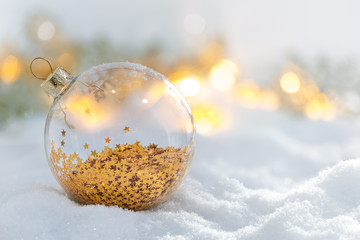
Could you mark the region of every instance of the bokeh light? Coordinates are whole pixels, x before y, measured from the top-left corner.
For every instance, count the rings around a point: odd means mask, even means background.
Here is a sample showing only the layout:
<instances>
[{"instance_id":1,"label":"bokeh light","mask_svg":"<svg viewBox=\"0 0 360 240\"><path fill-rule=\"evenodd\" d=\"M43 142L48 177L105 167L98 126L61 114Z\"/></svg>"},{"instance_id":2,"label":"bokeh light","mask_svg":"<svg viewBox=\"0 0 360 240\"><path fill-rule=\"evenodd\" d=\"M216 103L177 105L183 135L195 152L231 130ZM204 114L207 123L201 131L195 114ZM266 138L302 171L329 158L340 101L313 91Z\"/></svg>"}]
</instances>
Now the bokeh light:
<instances>
[{"instance_id":1,"label":"bokeh light","mask_svg":"<svg viewBox=\"0 0 360 240\"><path fill-rule=\"evenodd\" d=\"M297 74L293 72L286 72L281 76L280 83L281 88L284 92L292 94L298 92L300 88L300 80Z\"/></svg>"},{"instance_id":2,"label":"bokeh light","mask_svg":"<svg viewBox=\"0 0 360 240\"><path fill-rule=\"evenodd\" d=\"M266 110L273 111L278 109L279 107L280 101L278 96L273 91L269 90L266 90L262 92L262 97L261 108L265 109Z\"/></svg>"},{"instance_id":3,"label":"bokeh light","mask_svg":"<svg viewBox=\"0 0 360 240\"><path fill-rule=\"evenodd\" d=\"M237 86L235 94L237 98L241 103L241 104L247 108L253 109L259 106L261 96L259 91L260 91L259 87L252 81L250 80L246 80L248 81L244 81Z\"/></svg>"},{"instance_id":4,"label":"bokeh light","mask_svg":"<svg viewBox=\"0 0 360 240\"><path fill-rule=\"evenodd\" d=\"M152 49L134 58L134 62L143 61L144 65L152 65L170 79L187 99L191 107L205 105L209 102L215 102L220 105L224 103L216 102L220 99L217 95L221 91L237 100L236 103L251 109L262 109L271 111L279 109L302 115L312 119L330 120L342 112L331 101L329 95L324 94L321 90L327 90L324 84L316 85L320 82L317 76L309 73L295 62L290 61L290 64L273 86L270 79L256 79L254 74L248 72L246 64L243 68L247 71L242 75L242 68L229 59L228 50L224 40L220 38L211 38L205 31L208 24L203 16L190 12L191 14L180 15L181 28L188 34L196 35L205 34L197 37L204 43L201 49L176 57L170 62L163 57L169 53L163 53L161 47ZM91 43L90 41L82 46L75 42L70 42L68 37L56 27L57 23L46 17L34 19L29 32L31 36L48 56L46 57L51 63L53 67L62 66L70 73L77 74L86 66L93 64L89 59L104 59L111 61L115 58L110 54L116 51L115 47L105 41ZM25 55L13 54L11 45L5 52L10 55L1 62L0 67L1 80L6 83L11 83L22 77L28 78L27 72L22 69L22 63L32 61ZM144 104L151 105L157 103L164 91L164 86L151 86L146 97L140 101ZM47 63L39 61L31 67L37 76L44 78L50 74L50 69ZM210 117L205 117L198 121L200 132L212 132L216 128ZM121 98L131 90L126 86L119 89L114 89L109 85L108 91ZM209 113L216 111L214 105L208 105L207 109ZM255 78L249 81L242 78L245 74ZM203 116L205 111L203 106L200 111ZM328 98L318 97L322 94ZM308 76L314 77L313 81ZM228 116L223 116L226 120ZM134 84L138 84L135 80Z\"/></svg>"},{"instance_id":5,"label":"bokeh light","mask_svg":"<svg viewBox=\"0 0 360 240\"><path fill-rule=\"evenodd\" d=\"M67 52L64 52L57 58L57 62L59 66L61 66L65 69L66 69L70 72L72 72L76 66L76 61L73 55Z\"/></svg>"},{"instance_id":6,"label":"bokeh light","mask_svg":"<svg viewBox=\"0 0 360 240\"><path fill-rule=\"evenodd\" d=\"M184 95L190 97L194 96L198 94L200 90L200 82L198 79L192 78L183 78L185 79L181 79L175 82L175 84L181 92Z\"/></svg>"},{"instance_id":7,"label":"bokeh light","mask_svg":"<svg viewBox=\"0 0 360 240\"><path fill-rule=\"evenodd\" d=\"M231 61L227 59L223 59L218 63L215 66L214 65L210 71L209 76L210 83L215 89L223 91L226 91L232 88L235 83L236 77L238 73L238 68L236 64Z\"/></svg>"},{"instance_id":8,"label":"bokeh light","mask_svg":"<svg viewBox=\"0 0 360 240\"><path fill-rule=\"evenodd\" d=\"M236 86L235 91L235 95L236 97L244 107L252 109L261 108L267 110L276 110L279 106L279 99L277 95L273 91L269 90L262 90L254 81L250 80L245 80Z\"/></svg>"},{"instance_id":9,"label":"bokeh light","mask_svg":"<svg viewBox=\"0 0 360 240\"><path fill-rule=\"evenodd\" d=\"M47 41L53 38L55 34L55 27L53 23L49 21L44 21L38 28L37 35L40 40Z\"/></svg>"},{"instance_id":10,"label":"bokeh light","mask_svg":"<svg viewBox=\"0 0 360 240\"><path fill-rule=\"evenodd\" d=\"M335 117L336 113L336 109L335 105L331 103L328 97L324 94L319 94L316 98L308 102L305 107L305 113L308 118L315 120L321 119L327 121L331 120Z\"/></svg>"},{"instance_id":11,"label":"bokeh light","mask_svg":"<svg viewBox=\"0 0 360 240\"><path fill-rule=\"evenodd\" d=\"M21 71L21 66L19 61L15 56L11 55L5 59L1 65L0 73L2 81L8 84L14 82L19 78Z\"/></svg>"},{"instance_id":12,"label":"bokeh light","mask_svg":"<svg viewBox=\"0 0 360 240\"><path fill-rule=\"evenodd\" d=\"M194 106L192 109L193 114L196 125L196 129L199 134L204 135L208 135L212 133L221 126L221 125L224 121L223 114L221 110L216 105L210 104L199 104L201 105Z\"/></svg>"},{"instance_id":13,"label":"bokeh light","mask_svg":"<svg viewBox=\"0 0 360 240\"><path fill-rule=\"evenodd\" d=\"M96 129L104 125L109 119L106 109L103 109L98 102L94 99L90 97L80 96L76 96L68 100L65 111L71 113L73 120L79 123L78 125L83 127L87 130Z\"/></svg>"}]
</instances>

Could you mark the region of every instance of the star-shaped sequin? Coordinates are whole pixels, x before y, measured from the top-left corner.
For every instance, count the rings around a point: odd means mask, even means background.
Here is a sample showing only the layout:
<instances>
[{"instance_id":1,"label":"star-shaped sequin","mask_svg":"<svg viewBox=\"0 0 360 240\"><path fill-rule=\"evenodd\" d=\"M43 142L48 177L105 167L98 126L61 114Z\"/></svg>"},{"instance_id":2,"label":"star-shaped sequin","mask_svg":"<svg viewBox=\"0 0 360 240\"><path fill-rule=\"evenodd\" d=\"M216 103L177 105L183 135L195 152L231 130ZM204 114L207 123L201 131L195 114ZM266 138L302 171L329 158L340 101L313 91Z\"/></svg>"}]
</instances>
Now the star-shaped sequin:
<instances>
[{"instance_id":1,"label":"star-shaped sequin","mask_svg":"<svg viewBox=\"0 0 360 240\"><path fill-rule=\"evenodd\" d=\"M124 131L125 133L129 132L130 128L127 126L125 126Z\"/></svg>"},{"instance_id":2,"label":"star-shaped sequin","mask_svg":"<svg viewBox=\"0 0 360 240\"><path fill-rule=\"evenodd\" d=\"M154 144L149 144L148 147L148 149L156 149L158 145Z\"/></svg>"},{"instance_id":3,"label":"star-shaped sequin","mask_svg":"<svg viewBox=\"0 0 360 240\"><path fill-rule=\"evenodd\" d=\"M105 143L110 143L111 141L112 140L108 137L106 138L105 139Z\"/></svg>"},{"instance_id":4,"label":"star-shaped sequin","mask_svg":"<svg viewBox=\"0 0 360 240\"><path fill-rule=\"evenodd\" d=\"M63 137L67 136L66 135L66 132L63 128L62 132L61 132Z\"/></svg>"},{"instance_id":5,"label":"star-shaped sequin","mask_svg":"<svg viewBox=\"0 0 360 240\"><path fill-rule=\"evenodd\" d=\"M133 187L135 186L137 181L141 179L136 175L138 174L136 174L131 178L129 179L130 183L130 186Z\"/></svg>"},{"instance_id":6,"label":"star-shaped sequin","mask_svg":"<svg viewBox=\"0 0 360 240\"><path fill-rule=\"evenodd\" d=\"M89 144L86 143L83 145L84 149L88 149L89 148Z\"/></svg>"},{"instance_id":7,"label":"star-shaped sequin","mask_svg":"<svg viewBox=\"0 0 360 240\"><path fill-rule=\"evenodd\" d=\"M74 158L73 154L70 154L68 158L69 161L72 161Z\"/></svg>"},{"instance_id":8,"label":"star-shaped sequin","mask_svg":"<svg viewBox=\"0 0 360 240\"><path fill-rule=\"evenodd\" d=\"M65 143L63 139L61 142L61 147L64 147Z\"/></svg>"},{"instance_id":9,"label":"star-shaped sequin","mask_svg":"<svg viewBox=\"0 0 360 240\"><path fill-rule=\"evenodd\" d=\"M95 157L96 157L97 153L96 150L92 150L91 153L92 156Z\"/></svg>"}]
</instances>

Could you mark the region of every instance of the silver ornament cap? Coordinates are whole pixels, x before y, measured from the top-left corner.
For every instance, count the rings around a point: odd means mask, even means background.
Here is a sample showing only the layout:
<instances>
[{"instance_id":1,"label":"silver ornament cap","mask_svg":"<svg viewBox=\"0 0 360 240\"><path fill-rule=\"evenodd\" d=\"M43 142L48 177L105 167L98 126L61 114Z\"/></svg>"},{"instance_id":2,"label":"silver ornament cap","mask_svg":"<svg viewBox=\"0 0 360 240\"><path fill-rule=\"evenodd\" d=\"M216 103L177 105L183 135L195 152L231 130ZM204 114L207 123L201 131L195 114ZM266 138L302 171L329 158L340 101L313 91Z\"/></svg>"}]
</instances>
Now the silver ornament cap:
<instances>
[{"instance_id":1,"label":"silver ornament cap","mask_svg":"<svg viewBox=\"0 0 360 240\"><path fill-rule=\"evenodd\" d=\"M45 81L40 86L45 92L54 97L55 97L61 94L64 89L65 89L72 77L70 73L69 73L62 67L58 67L54 72L49 75Z\"/></svg>"}]
</instances>

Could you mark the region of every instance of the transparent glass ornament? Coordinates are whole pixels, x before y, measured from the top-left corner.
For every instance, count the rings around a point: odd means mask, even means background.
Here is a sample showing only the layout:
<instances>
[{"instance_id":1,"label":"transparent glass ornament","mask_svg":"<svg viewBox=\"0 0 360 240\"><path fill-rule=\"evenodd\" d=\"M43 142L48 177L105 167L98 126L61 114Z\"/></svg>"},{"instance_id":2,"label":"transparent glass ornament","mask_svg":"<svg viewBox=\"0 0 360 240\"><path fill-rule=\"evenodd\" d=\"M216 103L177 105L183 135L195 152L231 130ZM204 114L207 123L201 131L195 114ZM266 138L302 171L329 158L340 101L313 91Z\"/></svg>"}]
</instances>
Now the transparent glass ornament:
<instances>
[{"instance_id":1,"label":"transparent glass ornament","mask_svg":"<svg viewBox=\"0 0 360 240\"><path fill-rule=\"evenodd\" d=\"M162 75L142 65L127 62L105 64L94 67L76 77L54 73L60 76L60 80L46 83L54 88L49 93L55 98L47 118L45 130L45 143L46 155L53 173L59 183L71 199L84 204L94 204L115 205L134 210L146 209L164 201L176 191L183 181L187 174L192 160L194 148L194 123L189 106L176 88Z\"/></svg>"}]
</instances>

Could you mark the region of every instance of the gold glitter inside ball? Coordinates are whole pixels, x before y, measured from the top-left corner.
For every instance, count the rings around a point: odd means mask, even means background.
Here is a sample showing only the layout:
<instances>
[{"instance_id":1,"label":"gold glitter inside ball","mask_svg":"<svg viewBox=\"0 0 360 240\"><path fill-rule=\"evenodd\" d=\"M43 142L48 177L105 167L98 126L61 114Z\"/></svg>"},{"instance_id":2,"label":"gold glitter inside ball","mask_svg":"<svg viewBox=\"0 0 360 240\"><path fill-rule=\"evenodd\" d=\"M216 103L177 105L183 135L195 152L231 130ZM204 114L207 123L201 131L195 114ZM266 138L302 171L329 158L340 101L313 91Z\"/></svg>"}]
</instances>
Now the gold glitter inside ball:
<instances>
[{"instance_id":1,"label":"gold glitter inside ball","mask_svg":"<svg viewBox=\"0 0 360 240\"><path fill-rule=\"evenodd\" d=\"M171 147L161 148L154 144L143 146L138 142L131 144L118 144L113 148L107 146L100 152L92 150L85 161L75 152L69 155L64 152L61 147L56 148L56 144L52 140L52 147L50 155L50 164L55 175L58 181L70 197L77 202L84 204L102 204L108 206L114 205L136 211L143 210L161 203L177 189L186 175L187 167L191 161L191 157L189 157L188 148L175 148ZM89 145L85 143L83 148L88 149ZM105 141L110 142L109 137Z\"/></svg>"}]
</instances>

